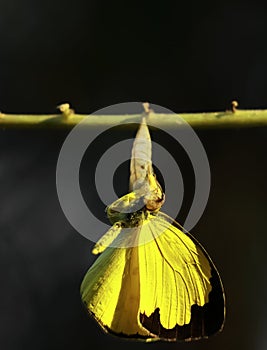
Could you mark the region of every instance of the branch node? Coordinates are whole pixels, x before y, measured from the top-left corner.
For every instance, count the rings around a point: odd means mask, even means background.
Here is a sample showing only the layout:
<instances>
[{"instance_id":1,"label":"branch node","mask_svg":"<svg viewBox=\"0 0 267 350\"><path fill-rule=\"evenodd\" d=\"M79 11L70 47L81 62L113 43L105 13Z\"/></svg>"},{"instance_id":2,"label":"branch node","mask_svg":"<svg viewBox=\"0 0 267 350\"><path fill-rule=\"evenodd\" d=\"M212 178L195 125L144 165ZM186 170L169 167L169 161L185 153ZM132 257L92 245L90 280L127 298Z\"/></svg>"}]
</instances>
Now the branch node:
<instances>
[{"instance_id":1,"label":"branch node","mask_svg":"<svg viewBox=\"0 0 267 350\"><path fill-rule=\"evenodd\" d=\"M74 114L74 110L70 108L70 104L68 103L63 103L56 107L60 110L61 114L62 112L63 117L67 119L70 115Z\"/></svg>"},{"instance_id":2,"label":"branch node","mask_svg":"<svg viewBox=\"0 0 267 350\"><path fill-rule=\"evenodd\" d=\"M236 112L238 106L238 102L235 100L234 99L231 103L231 112L234 113Z\"/></svg>"}]
</instances>

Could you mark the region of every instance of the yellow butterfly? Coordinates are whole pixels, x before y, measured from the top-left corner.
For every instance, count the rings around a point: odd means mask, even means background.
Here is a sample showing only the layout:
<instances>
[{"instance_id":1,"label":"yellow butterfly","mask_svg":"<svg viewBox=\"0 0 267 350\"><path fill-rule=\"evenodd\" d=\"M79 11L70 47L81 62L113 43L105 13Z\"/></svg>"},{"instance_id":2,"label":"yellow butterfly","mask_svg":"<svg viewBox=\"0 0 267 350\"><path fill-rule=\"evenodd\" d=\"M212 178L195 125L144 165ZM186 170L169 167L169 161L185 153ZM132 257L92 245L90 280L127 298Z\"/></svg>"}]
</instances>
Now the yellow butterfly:
<instances>
[{"instance_id":1,"label":"yellow butterfly","mask_svg":"<svg viewBox=\"0 0 267 350\"><path fill-rule=\"evenodd\" d=\"M81 297L88 311L105 331L114 335L126 338L147 341L161 340L165 341L190 340L205 338L223 329L225 314L225 301L223 288L220 277L212 261L207 253L199 243L175 221L159 210L164 202L164 194L154 174L151 161L151 140L145 118L143 118L133 145L130 169L130 192L113 203L107 208L107 214L113 226L96 244L93 250L93 254L101 254L85 275L81 285Z\"/></svg>"}]
</instances>

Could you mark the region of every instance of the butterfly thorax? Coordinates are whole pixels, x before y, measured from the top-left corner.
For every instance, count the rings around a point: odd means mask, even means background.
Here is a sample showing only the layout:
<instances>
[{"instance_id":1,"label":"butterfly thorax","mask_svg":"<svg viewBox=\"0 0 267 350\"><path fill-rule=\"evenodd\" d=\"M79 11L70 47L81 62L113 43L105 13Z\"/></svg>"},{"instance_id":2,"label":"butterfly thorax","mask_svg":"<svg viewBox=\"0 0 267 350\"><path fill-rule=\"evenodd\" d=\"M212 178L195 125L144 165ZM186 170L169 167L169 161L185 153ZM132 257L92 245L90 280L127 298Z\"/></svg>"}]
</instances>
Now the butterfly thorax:
<instances>
[{"instance_id":1,"label":"butterfly thorax","mask_svg":"<svg viewBox=\"0 0 267 350\"><path fill-rule=\"evenodd\" d=\"M136 227L142 224L143 221L152 213L156 214L164 203L165 196L160 186L156 180L154 176L148 181L141 186L137 189L130 193L125 195L117 200L107 207L107 214L109 219L112 224L118 222L122 223L126 227Z\"/></svg>"},{"instance_id":2,"label":"butterfly thorax","mask_svg":"<svg viewBox=\"0 0 267 350\"><path fill-rule=\"evenodd\" d=\"M145 207L144 200L144 196L140 197L134 192L132 192L120 198L107 207L107 215L109 219L112 224L119 222L125 227L136 227L142 224L143 220L147 217L147 211Z\"/></svg>"}]
</instances>

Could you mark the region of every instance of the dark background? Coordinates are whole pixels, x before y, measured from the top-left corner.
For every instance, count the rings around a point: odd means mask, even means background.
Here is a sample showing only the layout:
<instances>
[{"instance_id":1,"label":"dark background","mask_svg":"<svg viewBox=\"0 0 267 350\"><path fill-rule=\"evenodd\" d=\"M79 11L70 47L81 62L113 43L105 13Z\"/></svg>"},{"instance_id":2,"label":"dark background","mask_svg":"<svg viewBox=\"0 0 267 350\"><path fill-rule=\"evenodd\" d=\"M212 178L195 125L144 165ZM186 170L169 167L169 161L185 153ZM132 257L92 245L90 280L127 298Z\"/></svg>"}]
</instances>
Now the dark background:
<instances>
[{"instance_id":1,"label":"dark background","mask_svg":"<svg viewBox=\"0 0 267 350\"><path fill-rule=\"evenodd\" d=\"M267 349L266 210L266 177L267 173L266 156L267 128L197 131L209 158L212 178L211 195L206 210L192 233L201 241L215 261L224 283L227 299L227 319L224 332L208 340L184 344L153 344L127 343L103 334L92 319L88 318L80 302L79 286L83 276L94 259L90 253L93 244L81 236L72 228L63 215L56 195L55 174L57 157L68 131L0 130L0 268L1 274L0 297L0 347L5 350L26 349L88 349L95 346L133 349L151 347L158 349L238 349L263 350ZM8 113L53 113L59 103L69 100L78 112L89 113L111 104L132 101L149 101L177 112L226 110L232 99L238 99L241 108L267 108L267 8L254 2L247 5L240 1L194 2L167 1L163 2L83 1L1 0L0 8L0 111Z\"/></svg>"}]
</instances>

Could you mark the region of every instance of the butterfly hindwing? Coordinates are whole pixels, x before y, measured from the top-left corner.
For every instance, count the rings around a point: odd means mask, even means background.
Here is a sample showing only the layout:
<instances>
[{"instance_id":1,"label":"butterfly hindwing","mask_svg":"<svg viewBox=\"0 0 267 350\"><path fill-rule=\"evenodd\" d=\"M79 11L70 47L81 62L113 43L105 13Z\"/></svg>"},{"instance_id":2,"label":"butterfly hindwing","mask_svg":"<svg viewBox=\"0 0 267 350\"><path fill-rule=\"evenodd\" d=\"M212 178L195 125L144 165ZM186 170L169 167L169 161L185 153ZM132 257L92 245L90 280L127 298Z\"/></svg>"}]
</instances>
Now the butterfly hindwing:
<instances>
[{"instance_id":1,"label":"butterfly hindwing","mask_svg":"<svg viewBox=\"0 0 267 350\"><path fill-rule=\"evenodd\" d=\"M163 213L159 213L144 229L154 236L154 240L148 243L139 246L139 263L141 287L140 292L141 297L140 304L140 319L143 326L160 339L173 341L178 340L188 340L208 337L221 329L224 322L224 296L223 289L219 275L212 261L201 245L188 233L182 232L177 223ZM147 233L142 230L140 236Z\"/></svg>"}]
</instances>

